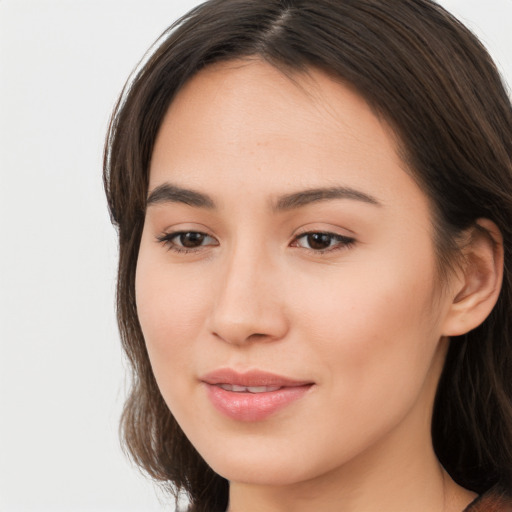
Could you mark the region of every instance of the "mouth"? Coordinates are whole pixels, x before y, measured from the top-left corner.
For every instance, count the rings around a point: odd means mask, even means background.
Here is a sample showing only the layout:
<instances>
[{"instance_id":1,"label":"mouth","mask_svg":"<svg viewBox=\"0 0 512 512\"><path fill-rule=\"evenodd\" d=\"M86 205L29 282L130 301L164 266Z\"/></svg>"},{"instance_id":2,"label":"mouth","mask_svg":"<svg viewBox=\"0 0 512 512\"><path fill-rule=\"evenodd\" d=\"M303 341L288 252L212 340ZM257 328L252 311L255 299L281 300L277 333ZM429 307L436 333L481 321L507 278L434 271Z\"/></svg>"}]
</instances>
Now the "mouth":
<instances>
[{"instance_id":1,"label":"mouth","mask_svg":"<svg viewBox=\"0 0 512 512\"><path fill-rule=\"evenodd\" d=\"M248 392L253 394L277 391L283 387L275 386L242 386L231 384L216 384L221 388L228 391L239 393L244 393Z\"/></svg>"},{"instance_id":2,"label":"mouth","mask_svg":"<svg viewBox=\"0 0 512 512\"><path fill-rule=\"evenodd\" d=\"M221 369L203 376L200 380L205 387L207 396L217 412L229 418L237 421L250 422L262 421L305 396L310 389L314 386L314 382L298 380L258 370L242 373L237 372L231 369Z\"/></svg>"}]
</instances>

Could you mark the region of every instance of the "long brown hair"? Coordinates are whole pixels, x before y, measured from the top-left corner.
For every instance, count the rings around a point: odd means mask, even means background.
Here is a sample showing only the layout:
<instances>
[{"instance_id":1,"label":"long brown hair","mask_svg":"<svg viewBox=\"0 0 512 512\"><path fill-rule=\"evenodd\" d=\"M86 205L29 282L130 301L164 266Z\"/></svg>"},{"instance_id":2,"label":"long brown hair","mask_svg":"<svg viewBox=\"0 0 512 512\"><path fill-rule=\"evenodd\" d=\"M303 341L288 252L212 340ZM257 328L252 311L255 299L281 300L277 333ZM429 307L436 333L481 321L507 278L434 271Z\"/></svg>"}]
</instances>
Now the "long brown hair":
<instances>
[{"instance_id":1,"label":"long brown hair","mask_svg":"<svg viewBox=\"0 0 512 512\"><path fill-rule=\"evenodd\" d=\"M505 274L499 301L487 320L471 333L452 339L436 397L432 429L434 446L440 462L460 485L480 493L496 484L512 489L512 109L506 89L488 53L470 31L432 0L209 0L175 23L162 37L157 48L126 86L113 113L105 150L104 179L112 220L118 228L120 249L117 297L118 319L123 345L133 370L132 387L122 417L122 435L132 457L146 472L175 492L186 491L196 511L226 510L229 483L211 470L189 442L162 399L153 376L137 316L135 300L135 270L144 217L149 165L155 139L165 112L182 85L204 67L220 61L257 56L287 73L302 72L313 66L346 83L352 84L374 109L392 125L401 143L401 155L414 177L431 200L436 226L436 246L441 269L446 269L453 259L456 235L483 217L495 222L504 236Z\"/></svg>"}]
</instances>

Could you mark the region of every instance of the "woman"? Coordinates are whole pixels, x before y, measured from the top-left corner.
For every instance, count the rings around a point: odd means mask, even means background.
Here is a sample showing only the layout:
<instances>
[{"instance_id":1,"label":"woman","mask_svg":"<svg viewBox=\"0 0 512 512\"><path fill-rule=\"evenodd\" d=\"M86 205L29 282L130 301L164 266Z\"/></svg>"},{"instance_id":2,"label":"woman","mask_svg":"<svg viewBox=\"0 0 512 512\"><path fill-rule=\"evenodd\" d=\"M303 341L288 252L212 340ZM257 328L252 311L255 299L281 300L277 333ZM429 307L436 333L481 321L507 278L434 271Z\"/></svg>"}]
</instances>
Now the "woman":
<instances>
[{"instance_id":1,"label":"woman","mask_svg":"<svg viewBox=\"0 0 512 512\"><path fill-rule=\"evenodd\" d=\"M512 510L512 425L511 342L512 292L512 107L489 55L471 33L435 3L427 0L212 0L193 10L172 28L126 88L114 112L105 152L105 184L113 221L119 228L118 318L124 346L133 368L133 386L121 421L124 438L132 457L143 469L174 492L187 492L193 510L437 511L442 512Z\"/></svg>"}]
</instances>

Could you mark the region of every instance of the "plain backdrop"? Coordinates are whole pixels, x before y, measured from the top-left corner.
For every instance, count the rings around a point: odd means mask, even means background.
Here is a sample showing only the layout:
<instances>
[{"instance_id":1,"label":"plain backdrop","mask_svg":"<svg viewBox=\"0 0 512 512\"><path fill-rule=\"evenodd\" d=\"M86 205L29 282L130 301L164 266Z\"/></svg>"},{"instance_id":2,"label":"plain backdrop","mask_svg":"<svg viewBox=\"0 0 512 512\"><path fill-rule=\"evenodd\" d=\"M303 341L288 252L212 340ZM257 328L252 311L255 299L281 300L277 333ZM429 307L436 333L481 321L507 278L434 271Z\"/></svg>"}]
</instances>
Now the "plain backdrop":
<instances>
[{"instance_id":1,"label":"plain backdrop","mask_svg":"<svg viewBox=\"0 0 512 512\"><path fill-rule=\"evenodd\" d=\"M153 42L172 21L200 2L189 0L0 0L0 425L0 512L171 511L173 507L128 463L119 446L117 425L126 386L114 312L115 270L117 251L114 229L110 225L101 183L102 148L110 111L128 75ZM512 0L445 0L441 2L481 36L508 81L512 83Z\"/></svg>"}]
</instances>

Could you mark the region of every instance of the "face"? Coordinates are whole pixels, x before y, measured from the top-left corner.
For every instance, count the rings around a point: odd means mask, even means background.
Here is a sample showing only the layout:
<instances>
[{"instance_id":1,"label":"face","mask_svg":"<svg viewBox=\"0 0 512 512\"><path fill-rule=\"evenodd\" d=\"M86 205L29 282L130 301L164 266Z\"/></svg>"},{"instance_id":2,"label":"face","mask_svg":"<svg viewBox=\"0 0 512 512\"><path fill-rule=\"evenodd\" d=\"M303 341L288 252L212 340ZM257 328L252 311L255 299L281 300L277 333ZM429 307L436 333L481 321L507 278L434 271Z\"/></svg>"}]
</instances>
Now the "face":
<instances>
[{"instance_id":1,"label":"face","mask_svg":"<svg viewBox=\"0 0 512 512\"><path fill-rule=\"evenodd\" d=\"M429 446L431 407L444 356L443 322L451 305L438 289L429 201L404 168L391 129L377 117L357 93L317 70L290 79L268 64L255 60L219 64L202 71L181 90L164 118L151 161L148 206L136 273L136 298L139 317L154 373L165 401L194 446L215 471L234 482L293 484L363 467L393 453L397 460Z\"/></svg>"}]
</instances>

